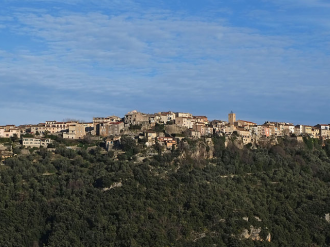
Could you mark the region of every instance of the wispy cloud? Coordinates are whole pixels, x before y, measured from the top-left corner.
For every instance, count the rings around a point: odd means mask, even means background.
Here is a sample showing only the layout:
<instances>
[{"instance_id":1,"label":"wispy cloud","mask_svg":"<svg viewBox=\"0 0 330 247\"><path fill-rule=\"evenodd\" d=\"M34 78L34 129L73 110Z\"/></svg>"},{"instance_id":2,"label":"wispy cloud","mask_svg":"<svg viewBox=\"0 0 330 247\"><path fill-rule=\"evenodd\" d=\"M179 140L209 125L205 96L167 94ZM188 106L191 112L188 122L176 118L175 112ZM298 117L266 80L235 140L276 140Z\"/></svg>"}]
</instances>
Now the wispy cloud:
<instances>
[{"instance_id":1,"label":"wispy cloud","mask_svg":"<svg viewBox=\"0 0 330 247\"><path fill-rule=\"evenodd\" d=\"M312 36L308 40L319 39L317 47L310 46L306 48L305 34L297 34L264 32L253 25L249 27L234 26L220 17L213 20L202 16L180 15L173 11L152 8L142 11L136 2L126 1L127 6L138 8L133 11L120 8L121 11L108 13L100 10L90 12L67 10L63 11L63 5L59 11L54 12L43 9L36 11L19 10L8 17L0 19L0 24L8 27L8 34L21 37L10 51L0 47L0 84L9 93L0 98L0 103L4 109L12 108L35 116L39 114L33 109L39 107L40 115L50 111L64 118L71 114L75 117L86 120L93 115L121 114L135 107L150 112L168 108L199 112L216 117L215 110L220 107L226 110L234 108L243 110L248 106L251 117L257 112L278 111L279 101L290 106L291 112L299 111L304 99L314 100L313 105L304 108L323 106L323 102L314 102L318 98L326 98L326 93L330 91L330 85L326 84L330 73L327 68L330 58L320 47L327 41L323 37ZM254 12L254 17L266 18L267 12ZM80 5L78 0L69 3ZM109 4L108 0L97 4ZM112 0L112 4L123 4Z\"/></svg>"},{"instance_id":2,"label":"wispy cloud","mask_svg":"<svg viewBox=\"0 0 330 247\"><path fill-rule=\"evenodd\" d=\"M265 0L268 1L273 2L279 5L285 6L288 7L300 8L305 7L324 8L330 8L330 4L328 1L320 0L298 0L300 1L292 0Z\"/></svg>"}]
</instances>

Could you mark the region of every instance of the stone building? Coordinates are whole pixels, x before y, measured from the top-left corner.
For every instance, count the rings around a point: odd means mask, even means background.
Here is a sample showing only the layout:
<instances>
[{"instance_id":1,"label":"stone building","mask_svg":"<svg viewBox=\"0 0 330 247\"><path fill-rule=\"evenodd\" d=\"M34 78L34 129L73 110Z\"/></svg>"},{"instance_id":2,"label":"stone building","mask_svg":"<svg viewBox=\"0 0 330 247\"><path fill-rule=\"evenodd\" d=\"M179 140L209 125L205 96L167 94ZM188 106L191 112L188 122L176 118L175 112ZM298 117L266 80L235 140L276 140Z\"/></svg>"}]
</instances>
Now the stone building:
<instances>
[{"instance_id":1,"label":"stone building","mask_svg":"<svg viewBox=\"0 0 330 247\"><path fill-rule=\"evenodd\" d=\"M93 130L90 132L94 135L100 135L97 132L97 125L104 123L110 123L121 122L122 120L121 118L113 115L114 116L104 117L93 117L93 126L90 127L93 127Z\"/></svg>"},{"instance_id":2,"label":"stone building","mask_svg":"<svg viewBox=\"0 0 330 247\"><path fill-rule=\"evenodd\" d=\"M106 140L106 147L107 151L109 151L119 146L120 144L121 137L119 136L114 136L116 137L108 138Z\"/></svg>"},{"instance_id":3,"label":"stone building","mask_svg":"<svg viewBox=\"0 0 330 247\"><path fill-rule=\"evenodd\" d=\"M83 139L86 134L85 128L84 124L76 123L75 124L71 124L66 132L63 132L63 138L66 139Z\"/></svg>"},{"instance_id":4,"label":"stone building","mask_svg":"<svg viewBox=\"0 0 330 247\"><path fill-rule=\"evenodd\" d=\"M122 122L106 122L104 123L100 123L96 124L95 134L101 136L105 137L113 135L120 135L122 129L123 131L124 127L124 123Z\"/></svg>"},{"instance_id":5,"label":"stone building","mask_svg":"<svg viewBox=\"0 0 330 247\"><path fill-rule=\"evenodd\" d=\"M228 115L228 121L230 125L234 125L234 124L236 121L236 114L231 111Z\"/></svg>"},{"instance_id":6,"label":"stone building","mask_svg":"<svg viewBox=\"0 0 330 247\"><path fill-rule=\"evenodd\" d=\"M16 137L20 138L20 132L19 128L18 128L14 125L8 125L4 126L0 126L0 138L10 138L15 136L16 134Z\"/></svg>"},{"instance_id":7,"label":"stone building","mask_svg":"<svg viewBox=\"0 0 330 247\"><path fill-rule=\"evenodd\" d=\"M127 126L134 125L138 125L142 124L149 123L149 116L150 115L139 112L138 112L135 110L130 112L125 115L124 120L125 125L129 125Z\"/></svg>"},{"instance_id":8,"label":"stone building","mask_svg":"<svg viewBox=\"0 0 330 247\"><path fill-rule=\"evenodd\" d=\"M32 148L36 147L37 148L43 147L47 148L48 144L52 143L52 140L47 138L37 138L23 137L22 140L22 144L24 147L28 147Z\"/></svg>"}]
</instances>

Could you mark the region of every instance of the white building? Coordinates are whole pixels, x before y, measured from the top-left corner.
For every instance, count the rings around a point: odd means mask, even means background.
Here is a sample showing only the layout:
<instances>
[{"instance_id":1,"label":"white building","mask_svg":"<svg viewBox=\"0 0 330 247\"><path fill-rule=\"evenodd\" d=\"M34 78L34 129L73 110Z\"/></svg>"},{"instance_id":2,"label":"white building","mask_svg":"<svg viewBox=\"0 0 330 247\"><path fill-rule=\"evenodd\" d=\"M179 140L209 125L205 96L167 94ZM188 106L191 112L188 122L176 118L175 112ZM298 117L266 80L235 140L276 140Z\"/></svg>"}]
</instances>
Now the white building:
<instances>
[{"instance_id":1,"label":"white building","mask_svg":"<svg viewBox=\"0 0 330 247\"><path fill-rule=\"evenodd\" d=\"M47 148L48 144L52 143L52 140L47 138L47 139L40 138L23 137L22 140L22 145L26 147L30 147L31 148L36 147L38 148L43 147Z\"/></svg>"}]
</instances>

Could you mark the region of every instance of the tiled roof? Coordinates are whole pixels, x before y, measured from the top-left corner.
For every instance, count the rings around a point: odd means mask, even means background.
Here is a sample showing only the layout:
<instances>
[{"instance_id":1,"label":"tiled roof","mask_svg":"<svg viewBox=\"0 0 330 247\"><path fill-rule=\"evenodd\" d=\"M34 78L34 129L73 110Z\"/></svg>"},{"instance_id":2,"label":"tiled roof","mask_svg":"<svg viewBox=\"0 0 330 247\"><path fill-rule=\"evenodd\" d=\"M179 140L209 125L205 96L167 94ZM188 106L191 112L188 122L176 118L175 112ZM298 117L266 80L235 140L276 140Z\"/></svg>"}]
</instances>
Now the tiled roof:
<instances>
[{"instance_id":1,"label":"tiled roof","mask_svg":"<svg viewBox=\"0 0 330 247\"><path fill-rule=\"evenodd\" d=\"M257 124L255 123L250 121L242 120L237 120L237 122L240 121L253 124Z\"/></svg>"}]
</instances>

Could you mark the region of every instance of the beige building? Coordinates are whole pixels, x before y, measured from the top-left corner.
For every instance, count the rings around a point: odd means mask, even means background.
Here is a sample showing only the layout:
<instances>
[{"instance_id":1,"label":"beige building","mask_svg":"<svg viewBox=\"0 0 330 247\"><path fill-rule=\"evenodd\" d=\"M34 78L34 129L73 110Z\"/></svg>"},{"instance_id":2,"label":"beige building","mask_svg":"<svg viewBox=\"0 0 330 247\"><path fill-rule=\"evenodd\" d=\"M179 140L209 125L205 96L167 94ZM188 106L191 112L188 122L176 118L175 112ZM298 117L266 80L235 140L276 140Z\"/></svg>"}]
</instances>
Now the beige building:
<instances>
[{"instance_id":1,"label":"beige building","mask_svg":"<svg viewBox=\"0 0 330 247\"><path fill-rule=\"evenodd\" d=\"M220 134L225 133L225 129L227 125L228 127L228 122L219 120L214 120L210 122L210 127L211 125L213 129L213 133Z\"/></svg>"},{"instance_id":2,"label":"beige building","mask_svg":"<svg viewBox=\"0 0 330 247\"><path fill-rule=\"evenodd\" d=\"M280 136L282 135L281 128L277 123L271 122L266 122L266 123L262 125L266 127L269 129L269 135L276 136ZM267 131L266 132L267 134Z\"/></svg>"},{"instance_id":3,"label":"beige building","mask_svg":"<svg viewBox=\"0 0 330 247\"><path fill-rule=\"evenodd\" d=\"M18 128L14 125L7 125L5 126L0 126L0 138L10 138L15 136L16 135L19 139L21 134L20 132L19 128Z\"/></svg>"},{"instance_id":4,"label":"beige building","mask_svg":"<svg viewBox=\"0 0 330 247\"><path fill-rule=\"evenodd\" d=\"M197 124L198 123L208 124L208 118L205 116L193 116L193 118Z\"/></svg>"},{"instance_id":5,"label":"beige building","mask_svg":"<svg viewBox=\"0 0 330 247\"><path fill-rule=\"evenodd\" d=\"M154 145L156 142L157 134L156 132L151 130L148 130L144 132L144 137L146 141L145 145L149 147L150 146Z\"/></svg>"},{"instance_id":6,"label":"beige building","mask_svg":"<svg viewBox=\"0 0 330 247\"><path fill-rule=\"evenodd\" d=\"M228 125L228 122L220 120L212 120L210 123L211 126L213 126L213 128L220 128L224 126Z\"/></svg>"},{"instance_id":7,"label":"beige building","mask_svg":"<svg viewBox=\"0 0 330 247\"><path fill-rule=\"evenodd\" d=\"M327 124L318 124L313 127L316 127L322 130L330 130L330 126Z\"/></svg>"},{"instance_id":8,"label":"beige building","mask_svg":"<svg viewBox=\"0 0 330 247\"><path fill-rule=\"evenodd\" d=\"M40 138L29 138L23 137L22 140L22 144L24 147L28 147L32 148L34 147L38 148L43 147L47 148L48 144L52 143L52 140L47 138L48 139Z\"/></svg>"},{"instance_id":9,"label":"beige building","mask_svg":"<svg viewBox=\"0 0 330 247\"><path fill-rule=\"evenodd\" d=\"M258 124L249 121L241 120L236 120L238 121L234 122L234 125L238 127L241 127L247 130L251 129L250 128L250 126L254 126Z\"/></svg>"},{"instance_id":10,"label":"beige building","mask_svg":"<svg viewBox=\"0 0 330 247\"><path fill-rule=\"evenodd\" d=\"M296 125L295 128L295 132L294 133L298 136L302 134L303 134L303 125Z\"/></svg>"},{"instance_id":11,"label":"beige building","mask_svg":"<svg viewBox=\"0 0 330 247\"><path fill-rule=\"evenodd\" d=\"M31 126L33 125L22 125L18 126L18 128L20 132L21 135L27 134L27 133L31 132Z\"/></svg>"},{"instance_id":12,"label":"beige building","mask_svg":"<svg viewBox=\"0 0 330 247\"><path fill-rule=\"evenodd\" d=\"M46 128L44 123L40 123L37 125L32 125L30 129L30 132L33 134L35 134L39 133L40 135L44 135L45 133Z\"/></svg>"},{"instance_id":13,"label":"beige building","mask_svg":"<svg viewBox=\"0 0 330 247\"><path fill-rule=\"evenodd\" d=\"M192 114L188 113L176 112L175 115L176 119L177 117L188 118L192 118Z\"/></svg>"},{"instance_id":14,"label":"beige building","mask_svg":"<svg viewBox=\"0 0 330 247\"><path fill-rule=\"evenodd\" d=\"M65 132L63 132L63 138L66 139L83 139L86 134L85 129L85 128L84 124L74 123L72 123L69 127L67 131Z\"/></svg>"},{"instance_id":15,"label":"beige building","mask_svg":"<svg viewBox=\"0 0 330 247\"><path fill-rule=\"evenodd\" d=\"M242 139L243 144L245 145L252 142L252 137L250 131L245 129L241 127L242 128L237 128L237 130L236 130L238 134Z\"/></svg>"},{"instance_id":16,"label":"beige building","mask_svg":"<svg viewBox=\"0 0 330 247\"><path fill-rule=\"evenodd\" d=\"M199 134L202 136L212 135L213 133L213 128L211 127L209 127L202 123L195 123L192 129L197 131L201 133Z\"/></svg>"},{"instance_id":17,"label":"beige building","mask_svg":"<svg viewBox=\"0 0 330 247\"><path fill-rule=\"evenodd\" d=\"M294 129L293 124L281 122L271 122L267 121L264 125L266 126L267 125L271 130L272 135L279 136L283 136L284 134L284 126L287 125L291 125L293 126L289 128L293 131L294 131Z\"/></svg>"},{"instance_id":18,"label":"beige building","mask_svg":"<svg viewBox=\"0 0 330 247\"><path fill-rule=\"evenodd\" d=\"M151 130L148 130L144 132L144 136L148 141L153 140L155 140L157 136L157 133L156 132Z\"/></svg>"},{"instance_id":19,"label":"beige building","mask_svg":"<svg viewBox=\"0 0 330 247\"><path fill-rule=\"evenodd\" d=\"M176 117L175 113L174 113L170 111L168 112L160 112L157 114L160 118L160 122L165 124L170 121L174 121Z\"/></svg>"},{"instance_id":20,"label":"beige building","mask_svg":"<svg viewBox=\"0 0 330 247\"><path fill-rule=\"evenodd\" d=\"M121 118L117 116L116 116L112 115L114 116L104 117L93 117L93 123L104 123L108 122L106 123L120 122L121 120Z\"/></svg>"},{"instance_id":21,"label":"beige building","mask_svg":"<svg viewBox=\"0 0 330 247\"><path fill-rule=\"evenodd\" d=\"M271 129L274 128L275 128L275 127L271 125L272 126L265 124L263 125L258 125L257 128L257 135L260 137L269 137L271 135L272 131Z\"/></svg>"},{"instance_id":22,"label":"beige building","mask_svg":"<svg viewBox=\"0 0 330 247\"><path fill-rule=\"evenodd\" d=\"M94 135L100 135L97 132L97 126L98 124L107 123L111 123L120 122L122 119L120 117L114 116L111 116L107 117L93 117L93 125L88 127L92 127L94 129L88 129L88 131L92 133Z\"/></svg>"},{"instance_id":23,"label":"beige building","mask_svg":"<svg viewBox=\"0 0 330 247\"><path fill-rule=\"evenodd\" d=\"M161 119L161 117L159 115L155 114L150 114L149 117L149 122L153 127L156 123L160 123Z\"/></svg>"},{"instance_id":24,"label":"beige building","mask_svg":"<svg viewBox=\"0 0 330 247\"><path fill-rule=\"evenodd\" d=\"M283 126L283 134L288 136L289 135L294 134L295 132L295 126L292 124L288 123L284 125Z\"/></svg>"},{"instance_id":25,"label":"beige building","mask_svg":"<svg viewBox=\"0 0 330 247\"><path fill-rule=\"evenodd\" d=\"M319 137L323 139L324 140L329 139L330 137L330 126L327 124L318 124L313 127L316 128L319 130Z\"/></svg>"},{"instance_id":26,"label":"beige building","mask_svg":"<svg viewBox=\"0 0 330 247\"><path fill-rule=\"evenodd\" d=\"M224 127L223 126L222 133L228 136L229 135L231 135L235 130L236 132L236 127L233 125L229 125Z\"/></svg>"},{"instance_id":27,"label":"beige building","mask_svg":"<svg viewBox=\"0 0 330 247\"><path fill-rule=\"evenodd\" d=\"M165 114L160 114L159 117L160 118L159 121L160 123L165 124L166 124L168 120L168 116Z\"/></svg>"},{"instance_id":28,"label":"beige building","mask_svg":"<svg viewBox=\"0 0 330 247\"><path fill-rule=\"evenodd\" d=\"M69 125L74 124L79 122L62 122L50 121L46 121L45 126L45 130L43 131L50 133L50 134L63 132L67 132L69 127ZM33 133L35 133L34 131Z\"/></svg>"},{"instance_id":29,"label":"beige building","mask_svg":"<svg viewBox=\"0 0 330 247\"><path fill-rule=\"evenodd\" d=\"M189 136L192 138L198 138L196 139L201 138L201 132L193 129L189 129Z\"/></svg>"},{"instance_id":30,"label":"beige building","mask_svg":"<svg viewBox=\"0 0 330 247\"><path fill-rule=\"evenodd\" d=\"M107 151L109 151L116 147L118 147L120 144L121 137L119 136L115 136L117 137L107 138L106 141L106 147Z\"/></svg>"},{"instance_id":31,"label":"beige building","mask_svg":"<svg viewBox=\"0 0 330 247\"><path fill-rule=\"evenodd\" d=\"M81 123L85 128L86 135L88 133L92 134L94 129L94 125L93 122L83 122L85 123Z\"/></svg>"},{"instance_id":32,"label":"beige building","mask_svg":"<svg viewBox=\"0 0 330 247\"><path fill-rule=\"evenodd\" d=\"M182 127L191 128L193 127L193 121L192 123L191 118L185 117L176 117L175 122L175 124Z\"/></svg>"},{"instance_id":33,"label":"beige building","mask_svg":"<svg viewBox=\"0 0 330 247\"><path fill-rule=\"evenodd\" d=\"M120 135L121 132L124 128L124 122L116 122L108 124L108 135Z\"/></svg>"},{"instance_id":34,"label":"beige building","mask_svg":"<svg viewBox=\"0 0 330 247\"><path fill-rule=\"evenodd\" d=\"M5 131L4 126L0 126L0 136L1 138L5 137Z\"/></svg>"},{"instance_id":35,"label":"beige building","mask_svg":"<svg viewBox=\"0 0 330 247\"><path fill-rule=\"evenodd\" d=\"M283 136L284 134L284 129L285 123L275 123L275 128L277 128L277 130L275 130L278 136Z\"/></svg>"},{"instance_id":36,"label":"beige building","mask_svg":"<svg viewBox=\"0 0 330 247\"><path fill-rule=\"evenodd\" d=\"M101 136L105 137L113 135L120 135L122 129L123 131L124 127L124 123L122 122L107 122L105 123L100 123L96 124L95 134Z\"/></svg>"},{"instance_id":37,"label":"beige building","mask_svg":"<svg viewBox=\"0 0 330 247\"><path fill-rule=\"evenodd\" d=\"M322 137L324 139L329 139L330 137L330 130L326 129L320 129L320 137Z\"/></svg>"},{"instance_id":38,"label":"beige building","mask_svg":"<svg viewBox=\"0 0 330 247\"><path fill-rule=\"evenodd\" d=\"M193 130L197 131L199 132L201 136L205 136L205 124L201 123L195 123L193 126Z\"/></svg>"},{"instance_id":39,"label":"beige building","mask_svg":"<svg viewBox=\"0 0 330 247\"><path fill-rule=\"evenodd\" d=\"M303 125L303 134L308 135L310 135L311 137L312 133L312 126Z\"/></svg>"},{"instance_id":40,"label":"beige building","mask_svg":"<svg viewBox=\"0 0 330 247\"><path fill-rule=\"evenodd\" d=\"M231 111L228 115L228 121L230 125L234 125L234 124L236 121L236 114Z\"/></svg>"},{"instance_id":41,"label":"beige building","mask_svg":"<svg viewBox=\"0 0 330 247\"><path fill-rule=\"evenodd\" d=\"M161 145L165 145L167 149L172 149L173 145L175 147L177 143L176 142L173 137L158 137L157 140Z\"/></svg>"},{"instance_id":42,"label":"beige building","mask_svg":"<svg viewBox=\"0 0 330 247\"><path fill-rule=\"evenodd\" d=\"M312 134L313 138L320 138L320 129L315 127L312 127Z\"/></svg>"},{"instance_id":43,"label":"beige building","mask_svg":"<svg viewBox=\"0 0 330 247\"><path fill-rule=\"evenodd\" d=\"M258 133L259 130L257 125L253 126L250 126L250 131L251 135L259 136L259 131Z\"/></svg>"},{"instance_id":44,"label":"beige building","mask_svg":"<svg viewBox=\"0 0 330 247\"><path fill-rule=\"evenodd\" d=\"M146 114L139 112L138 112L135 110L126 114L124 120L125 125L137 125L147 123L149 123L149 116Z\"/></svg>"}]
</instances>

